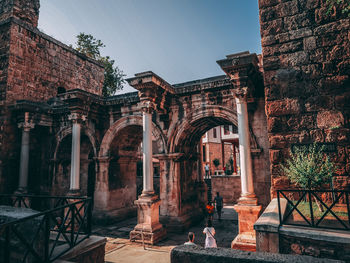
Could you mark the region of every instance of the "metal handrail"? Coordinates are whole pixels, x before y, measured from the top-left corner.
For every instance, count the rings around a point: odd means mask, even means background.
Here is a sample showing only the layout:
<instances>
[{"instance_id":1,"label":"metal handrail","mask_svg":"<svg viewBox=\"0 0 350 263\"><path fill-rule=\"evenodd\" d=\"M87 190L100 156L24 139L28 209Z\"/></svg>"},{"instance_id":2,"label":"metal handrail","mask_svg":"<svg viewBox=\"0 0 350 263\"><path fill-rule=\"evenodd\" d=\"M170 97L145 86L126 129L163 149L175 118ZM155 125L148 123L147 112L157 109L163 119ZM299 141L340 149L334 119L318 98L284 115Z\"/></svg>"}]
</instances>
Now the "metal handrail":
<instances>
[{"instance_id":1,"label":"metal handrail","mask_svg":"<svg viewBox=\"0 0 350 263\"><path fill-rule=\"evenodd\" d=\"M12 206L16 205L22 206L22 202L24 198L57 199L61 200L55 204L59 206L19 219L0 224L0 242L4 242L3 256L0 261L6 263L11 261L11 236L15 237L26 249L23 255L23 263L29 255L33 256L38 262L51 262L55 260L91 235L91 198L87 197L55 196L18 195L0 194L0 204L3 203L4 198L8 198L12 199ZM17 227L21 224L34 219L38 218L39 225L30 241L26 237ZM42 229L44 236L44 255L40 255L34 246ZM50 244L50 235L55 234L56 238ZM56 249L60 246L66 244L68 248L62 249ZM61 201L67 204L60 205ZM57 217L57 213L63 216ZM62 237L63 241L58 239ZM24 203L27 208L28 204Z\"/></svg>"},{"instance_id":2,"label":"metal handrail","mask_svg":"<svg viewBox=\"0 0 350 263\"><path fill-rule=\"evenodd\" d=\"M285 190L277 190L277 195L280 226L285 225L290 225L317 228L344 230L350 231L350 208L349 199L350 191L344 190L314 190L289 189ZM346 213L346 219L342 219L338 216L336 211L334 210L335 206L341 204L346 207L345 215ZM290 208L283 216L281 213L282 209L281 208L280 198L286 199ZM331 203L327 203L316 194L322 194L324 193L331 193L332 201ZM325 225L321 225L321 223L326 221L326 215L332 215L334 219L333 220L334 225L329 224ZM317 217L314 213L314 207L313 203L316 203L317 207L321 207L325 210L319 212L321 216ZM292 218L294 211L303 219L301 223L295 222ZM302 211L299 206L302 202L307 203L308 207L307 213ZM300 194L297 198L291 198L290 195Z\"/></svg>"}]
</instances>

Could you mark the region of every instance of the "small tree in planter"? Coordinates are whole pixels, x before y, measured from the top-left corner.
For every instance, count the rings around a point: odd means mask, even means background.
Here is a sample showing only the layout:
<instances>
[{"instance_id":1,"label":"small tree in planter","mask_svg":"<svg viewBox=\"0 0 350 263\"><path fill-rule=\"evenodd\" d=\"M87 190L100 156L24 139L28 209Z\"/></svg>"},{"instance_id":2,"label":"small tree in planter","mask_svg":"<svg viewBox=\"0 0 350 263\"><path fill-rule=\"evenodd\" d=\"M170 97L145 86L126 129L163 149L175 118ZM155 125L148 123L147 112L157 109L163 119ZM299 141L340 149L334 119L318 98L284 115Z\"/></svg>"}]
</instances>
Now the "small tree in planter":
<instances>
[{"instance_id":1,"label":"small tree in planter","mask_svg":"<svg viewBox=\"0 0 350 263\"><path fill-rule=\"evenodd\" d=\"M290 153L290 159L286 160L286 165L282 165L282 170L286 176L290 179L291 182L304 189L313 190L318 189L327 184L331 183L333 174L336 168L327 155L325 155L323 151L324 147L320 147L315 143L307 147L296 147L295 151ZM316 198L315 200L317 205L320 211L323 211L323 208L320 204Z\"/></svg>"},{"instance_id":2,"label":"small tree in planter","mask_svg":"<svg viewBox=\"0 0 350 263\"><path fill-rule=\"evenodd\" d=\"M218 168L218 167L220 164L220 160L217 158L216 157L213 161L213 163L216 168L217 170Z\"/></svg>"}]
</instances>

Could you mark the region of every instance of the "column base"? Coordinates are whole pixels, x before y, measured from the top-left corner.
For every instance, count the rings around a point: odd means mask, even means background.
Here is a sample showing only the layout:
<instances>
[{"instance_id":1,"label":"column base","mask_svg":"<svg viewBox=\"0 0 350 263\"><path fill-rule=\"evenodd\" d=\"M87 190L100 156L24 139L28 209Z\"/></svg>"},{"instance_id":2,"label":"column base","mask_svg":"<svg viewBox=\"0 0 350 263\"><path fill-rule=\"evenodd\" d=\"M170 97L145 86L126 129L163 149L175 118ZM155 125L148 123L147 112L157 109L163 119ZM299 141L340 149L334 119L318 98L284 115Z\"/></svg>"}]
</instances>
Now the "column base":
<instances>
[{"instance_id":1,"label":"column base","mask_svg":"<svg viewBox=\"0 0 350 263\"><path fill-rule=\"evenodd\" d=\"M138 223L135 227L130 233L130 240L134 242L144 243L153 245L163 239L166 235L166 231L160 223L159 220L159 211L160 201L157 195L146 195L142 194L139 199L134 202L138 209Z\"/></svg>"},{"instance_id":2,"label":"column base","mask_svg":"<svg viewBox=\"0 0 350 263\"><path fill-rule=\"evenodd\" d=\"M80 196L80 189L70 189L67 194L67 196L76 196L74 197L79 196Z\"/></svg>"},{"instance_id":3,"label":"column base","mask_svg":"<svg viewBox=\"0 0 350 263\"><path fill-rule=\"evenodd\" d=\"M21 187L19 188L16 190L15 190L14 194L20 195L23 194L28 194L28 189L26 188Z\"/></svg>"},{"instance_id":4,"label":"column base","mask_svg":"<svg viewBox=\"0 0 350 263\"><path fill-rule=\"evenodd\" d=\"M256 250L256 237L255 232L244 232L246 233L242 233L236 236L236 238L232 241L231 246L232 249L237 249L246 251L250 251L255 252Z\"/></svg>"},{"instance_id":5,"label":"column base","mask_svg":"<svg viewBox=\"0 0 350 263\"><path fill-rule=\"evenodd\" d=\"M256 251L256 233L254 229L254 224L257 220L262 210L262 205L252 205L239 203L239 204L234 206L234 208L238 214L239 228L239 233L237 237L232 241L231 248L249 251ZM252 199L247 202L254 202Z\"/></svg>"}]
</instances>

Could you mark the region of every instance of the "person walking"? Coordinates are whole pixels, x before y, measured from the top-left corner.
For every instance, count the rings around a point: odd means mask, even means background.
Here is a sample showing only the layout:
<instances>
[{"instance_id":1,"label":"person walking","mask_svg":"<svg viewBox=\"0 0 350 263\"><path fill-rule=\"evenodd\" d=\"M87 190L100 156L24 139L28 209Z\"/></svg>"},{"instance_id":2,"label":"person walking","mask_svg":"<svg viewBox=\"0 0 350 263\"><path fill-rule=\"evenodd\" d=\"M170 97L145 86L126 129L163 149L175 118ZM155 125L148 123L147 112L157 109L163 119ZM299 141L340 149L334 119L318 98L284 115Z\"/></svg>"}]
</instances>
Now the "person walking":
<instances>
[{"instance_id":1,"label":"person walking","mask_svg":"<svg viewBox=\"0 0 350 263\"><path fill-rule=\"evenodd\" d=\"M210 220L208 220L207 225L208 226L204 228L203 233L204 234L206 234L205 244L205 248L216 248L217 246L216 241L214 237L215 233L215 230L213 226L212 225L212 221Z\"/></svg>"},{"instance_id":2,"label":"person walking","mask_svg":"<svg viewBox=\"0 0 350 263\"><path fill-rule=\"evenodd\" d=\"M188 235L188 241L183 244L186 245L190 245L197 246L194 242L195 236L196 235L192 232L189 232Z\"/></svg>"},{"instance_id":3,"label":"person walking","mask_svg":"<svg viewBox=\"0 0 350 263\"><path fill-rule=\"evenodd\" d=\"M207 178L209 178L210 170L209 163L206 163L204 168L205 170L205 178L209 179Z\"/></svg>"},{"instance_id":4,"label":"person walking","mask_svg":"<svg viewBox=\"0 0 350 263\"><path fill-rule=\"evenodd\" d=\"M218 216L219 221L221 221L221 214L223 206L223 197L220 196L219 192L217 192L217 196L214 199L214 203L216 204L216 208Z\"/></svg>"},{"instance_id":5,"label":"person walking","mask_svg":"<svg viewBox=\"0 0 350 263\"><path fill-rule=\"evenodd\" d=\"M206 204L206 209L208 220L213 220L213 217L215 208L212 204L211 202L208 202L207 206Z\"/></svg>"}]
</instances>

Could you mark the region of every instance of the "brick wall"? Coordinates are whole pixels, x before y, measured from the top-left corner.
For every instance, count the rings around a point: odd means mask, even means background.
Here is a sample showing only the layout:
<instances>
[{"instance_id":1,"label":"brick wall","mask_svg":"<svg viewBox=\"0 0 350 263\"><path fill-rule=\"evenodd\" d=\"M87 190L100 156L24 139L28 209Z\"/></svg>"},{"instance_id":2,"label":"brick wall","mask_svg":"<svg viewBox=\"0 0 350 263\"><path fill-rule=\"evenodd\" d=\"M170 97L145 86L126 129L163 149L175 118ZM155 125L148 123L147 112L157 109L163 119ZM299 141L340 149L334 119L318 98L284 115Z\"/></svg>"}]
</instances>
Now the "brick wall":
<instances>
[{"instance_id":1,"label":"brick wall","mask_svg":"<svg viewBox=\"0 0 350 263\"><path fill-rule=\"evenodd\" d=\"M291 144L298 143L307 144L315 141L323 143L327 142L336 144L336 152L330 155L339 167L336 185L344 187L349 184L350 160L350 132L349 128L350 106L350 87L349 76L350 70L349 19L346 15L341 13L341 7L335 7L329 16L326 15L327 8L324 0L259 0L261 33L262 42L267 124L269 136L272 183L272 190L288 186L288 180L279 173L278 166L288 154Z\"/></svg>"},{"instance_id":2,"label":"brick wall","mask_svg":"<svg viewBox=\"0 0 350 263\"><path fill-rule=\"evenodd\" d=\"M46 100L57 95L57 89L61 87L68 91L74 89L81 89L101 96L104 77L102 66L90 59L59 42L49 37L37 30L19 21L11 22L10 33L10 49L6 99L9 103L21 99L28 99L36 101L41 101Z\"/></svg>"}]
</instances>

